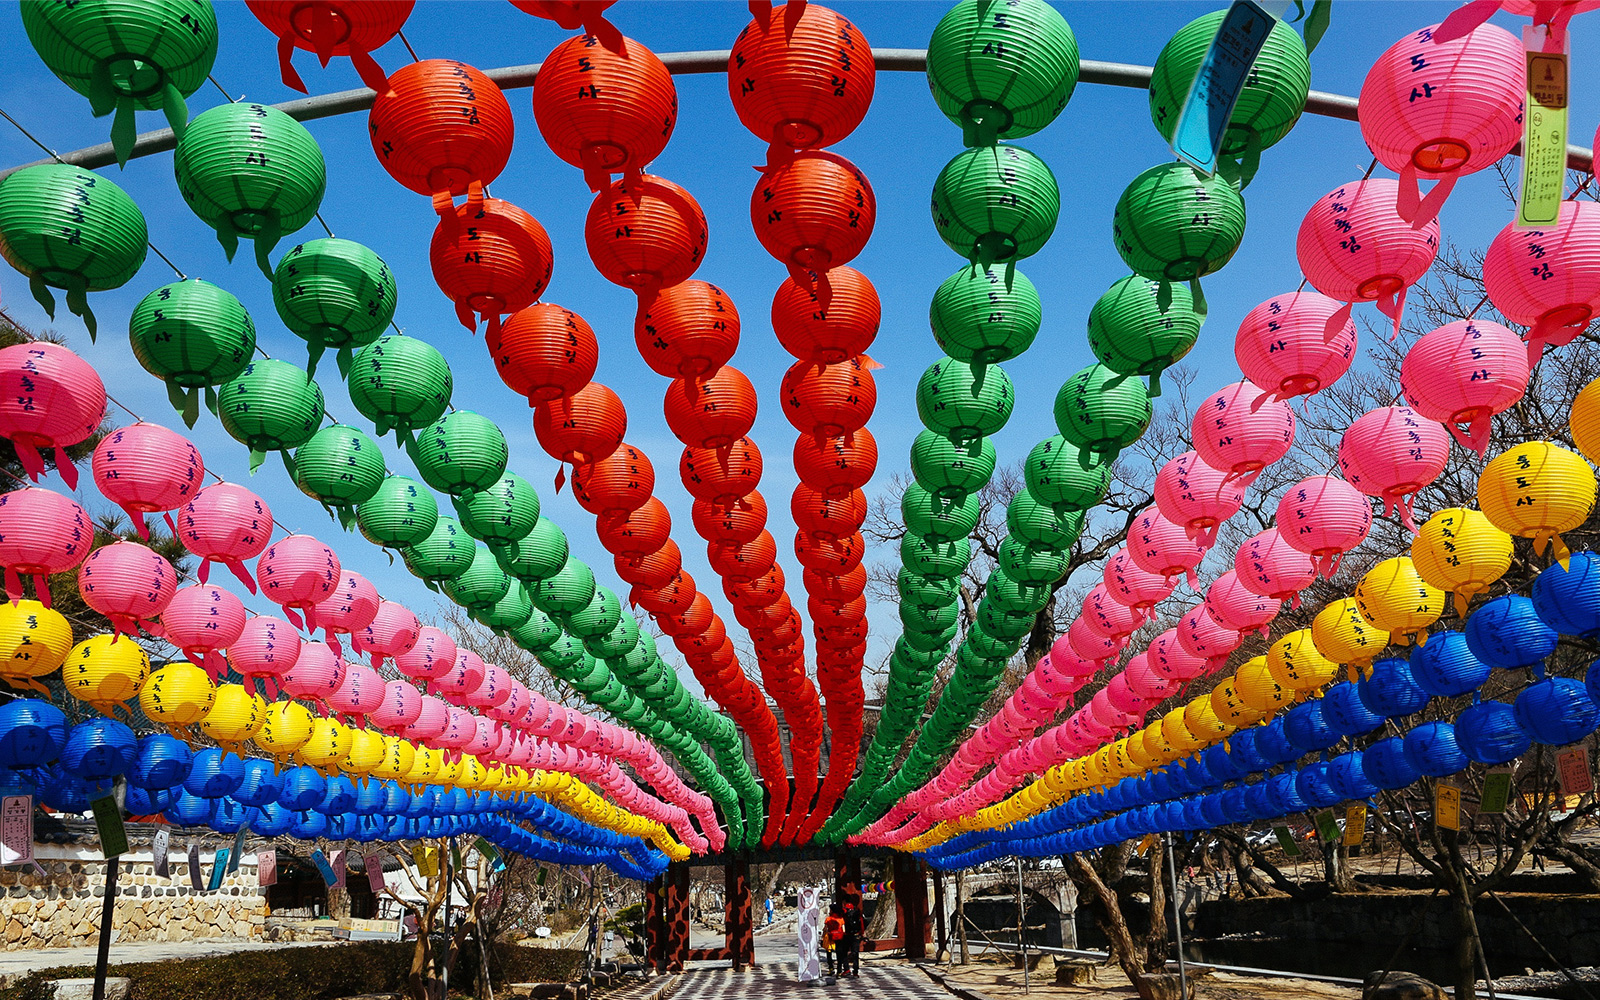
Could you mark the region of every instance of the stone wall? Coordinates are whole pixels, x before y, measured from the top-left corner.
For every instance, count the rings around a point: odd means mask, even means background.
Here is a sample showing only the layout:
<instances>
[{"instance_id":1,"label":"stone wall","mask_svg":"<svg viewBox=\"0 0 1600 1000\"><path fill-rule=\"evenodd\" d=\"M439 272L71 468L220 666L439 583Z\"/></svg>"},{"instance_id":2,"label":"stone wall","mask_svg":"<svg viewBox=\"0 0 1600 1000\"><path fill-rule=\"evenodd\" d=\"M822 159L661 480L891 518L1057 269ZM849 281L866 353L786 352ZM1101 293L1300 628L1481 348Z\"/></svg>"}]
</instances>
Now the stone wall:
<instances>
[{"instance_id":1,"label":"stone wall","mask_svg":"<svg viewBox=\"0 0 1600 1000\"><path fill-rule=\"evenodd\" d=\"M169 861L169 877L155 876L152 856L146 851L121 858L112 927L118 941L189 941L207 939L246 939L260 936L267 911L263 891L257 886L254 854L245 854L238 869L225 877L218 891L196 891L191 888L186 855L174 854ZM82 857L85 852L40 847L38 861L42 874L32 869L8 868L0 871L0 949L11 950L95 945L104 901L107 863ZM209 876L214 855L201 854L202 874Z\"/></svg>"}]
</instances>

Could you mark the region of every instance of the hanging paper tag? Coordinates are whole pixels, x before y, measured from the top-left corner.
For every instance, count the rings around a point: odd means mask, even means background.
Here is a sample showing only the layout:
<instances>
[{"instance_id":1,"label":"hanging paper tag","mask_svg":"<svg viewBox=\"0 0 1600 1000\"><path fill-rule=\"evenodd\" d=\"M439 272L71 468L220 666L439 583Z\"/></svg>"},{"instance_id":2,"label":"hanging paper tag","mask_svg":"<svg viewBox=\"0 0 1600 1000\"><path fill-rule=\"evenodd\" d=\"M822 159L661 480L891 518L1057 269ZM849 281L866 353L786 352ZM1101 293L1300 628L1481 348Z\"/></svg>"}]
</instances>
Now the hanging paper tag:
<instances>
[{"instance_id":1,"label":"hanging paper tag","mask_svg":"<svg viewBox=\"0 0 1600 1000\"><path fill-rule=\"evenodd\" d=\"M152 849L153 871L156 876L164 878L170 877L169 855L170 851L170 831L164 827L157 830L152 841Z\"/></svg>"},{"instance_id":2,"label":"hanging paper tag","mask_svg":"<svg viewBox=\"0 0 1600 1000\"><path fill-rule=\"evenodd\" d=\"M1320 838L1327 843L1332 843L1339 840L1341 835L1335 816L1331 810L1325 810L1315 816L1315 824Z\"/></svg>"},{"instance_id":3,"label":"hanging paper tag","mask_svg":"<svg viewBox=\"0 0 1600 1000\"><path fill-rule=\"evenodd\" d=\"M491 871L497 873L501 871L506 867L504 861L496 847L480 836L475 842L474 846L481 856L489 861Z\"/></svg>"},{"instance_id":4,"label":"hanging paper tag","mask_svg":"<svg viewBox=\"0 0 1600 1000\"><path fill-rule=\"evenodd\" d=\"M193 891L204 891L204 882L200 868L200 849L198 844L190 842L187 853L187 866L190 883Z\"/></svg>"},{"instance_id":5,"label":"hanging paper tag","mask_svg":"<svg viewBox=\"0 0 1600 1000\"><path fill-rule=\"evenodd\" d=\"M239 867L242 856L244 843L248 830L248 824L242 824L236 833L232 847L228 869L229 874L236 872Z\"/></svg>"},{"instance_id":6,"label":"hanging paper tag","mask_svg":"<svg viewBox=\"0 0 1600 1000\"><path fill-rule=\"evenodd\" d=\"M377 852L372 852L363 856L363 861L368 882L371 889L375 894L381 894L385 891L386 885L382 865L382 855Z\"/></svg>"},{"instance_id":7,"label":"hanging paper tag","mask_svg":"<svg viewBox=\"0 0 1600 1000\"><path fill-rule=\"evenodd\" d=\"M1580 744L1557 755L1557 769L1560 786L1564 796L1575 796L1594 791L1594 785L1588 759L1586 748Z\"/></svg>"},{"instance_id":8,"label":"hanging paper tag","mask_svg":"<svg viewBox=\"0 0 1600 1000\"><path fill-rule=\"evenodd\" d=\"M1354 804L1347 807L1346 812L1343 840L1346 847L1353 847L1362 844L1365 832L1367 811L1365 805Z\"/></svg>"},{"instance_id":9,"label":"hanging paper tag","mask_svg":"<svg viewBox=\"0 0 1600 1000\"><path fill-rule=\"evenodd\" d=\"M419 874L425 877L434 877L438 875L438 854L437 849L418 844L413 846L412 851L413 860Z\"/></svg>"},{"instance_id":10,"label":"hanging paper tag","mask_svg":"<svg viewBox=\"0 0 1600 1000\"><path fill-rule=\"evenodd\" d=\"M336 876L334 870L327 857L321 849L314 849L311 854L311 860L318 870L328 887L333 887L336 882Z\"/></svg>"},{"instance_id":11,"label":"hanging paper tag","mask_svg":"<svg viewBox=\"0 0 1600 1000\"><path fill-rule=\"evenodd\" d=\"M1485 777L1478 811L1480 815L1489 814L1503 814L1508 805L1512 786L1512 772L1508 769L1496 769L1490 771Z\"/></svg>"},{"instance_id":12,"label":"hanging paper tag","mask_svg":"<svg viewBox=\"0 0 1600 1000\"><path fill-rule=\"evenodd\" d=\"M215 891L220 888L229 862L230 848L225 847L218 849L215 854L206 891Z\"/></svg>"},{"instance_id":13,"label":"hanging paper tag","mask_svg":"<svg viewBox=\"0 0 1600 1000\"><path fill-rule=\"evenodd\" d=\"M1530 25L1523 28L1527 85L1522 146L1523 160L1515 223L1517 227L1542 227L1556 225L1565 195L1567 135L1568 131L1569 33L1563 32L1559 40L1551 38L1546 25Z\"/></svg>"},{"instance_id":14,"label":"hanging paper tag","mask_svg":"<svg viewBox=\"0 0 1600 1000\"><path fill-rule=\"evenodd\" d=\"M257 857L257 873L258 885L262 887L269 887L277 884L277 862L275 849L265 849L258 852Z\"/></svg>"},{"instance_id":15,"label":"hanging paper tag","mask_svg":"<svg viewBox=\"0 0 1600 1000\"><path fill-rule=\"evenodd\" d=\"M1137 848L1136 853L1141 857L1145 857L1158 840L1154 834L1148 834L1142 839Z\"/></svg>"},{"instance_id":16,"label":"hanging paper tag","mask_svg":"<svg viewBox=\"0 0 1600 1000\"><path fill-rule=\"evenodd\" d=\"M342 889L347 887L346 850L341 849L334 852L330 860L330 864L335 876L335 880L329 887Z\"/></svg>"},{"instance_id":17,"label":"hanging paper tag","mask_svg":"<svg viewBox=\"0 0 1600 1000\"><path fill-rule=\"evenodd\" d=\"M1173 134L1172 149L1177 156L1207 174L1215 173L1224 134L1233 110L1249 77L1251 69L1277 19L1267 8L1276 6L1280 14L1288 3L1264 3L1259 0L1234 0L1209 48L1190 87Z\"/></svg>"},{"instance_id":18,"label":"hanging paper tag","mask_svg":"<svg viewBox=\"0 0 1600 1000\"><path fill-rule=\"evenodd\" d=\"M0 865L30 865L34 862L33 845L33 801L31 795L7 796L0 800Z\"/></svg>"},{"instance_id":19,"label":"hanging paper tag","mask_svg":"<svg viewBox=\"0 0 1600 1000\"><path fill-rule=\"evenodd\" d=\"M91 801L91 807L99 836L103 857L108 860L126 853L128 849L128 841L121 814L114 797L108 795Z\"/></svg>"},{"instance_id":20,"label":"hanging paper tag","mask_svg":"<svg viewBox=\"0 0 1600 1000\"><path fill-rule=\"evenodd\" d=\"M1436 827L1459 832L1460 826L1461 796L1460 788L1441 781L1436 788L1435 815Z\"/></svg>"},{"instance_id":21,"label":"hanging paper tag","mask_svg":"<svg viewBox=\"0 0 1600 1000\"><path fill-rule=\"evenodd\" d=\"M1286 826L1278 826L1273 828L1273 832L1281 848L1288 857L1293 858L1299 857L1302 853L1301 849L1295 841L1291 832Z\"/></svg>"}]
</instances>

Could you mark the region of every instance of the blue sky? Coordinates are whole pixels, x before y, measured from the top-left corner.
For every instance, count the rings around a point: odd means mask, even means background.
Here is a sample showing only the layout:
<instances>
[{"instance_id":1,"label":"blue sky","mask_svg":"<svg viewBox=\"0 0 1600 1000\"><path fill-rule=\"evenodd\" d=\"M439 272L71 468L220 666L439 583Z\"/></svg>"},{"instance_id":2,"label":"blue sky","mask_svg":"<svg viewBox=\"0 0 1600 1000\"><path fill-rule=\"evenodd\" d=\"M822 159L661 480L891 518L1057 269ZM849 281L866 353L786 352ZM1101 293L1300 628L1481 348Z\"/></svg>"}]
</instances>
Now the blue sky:
<instances>
[{"instance_id":1,"label":"blue sky","mask_svg":"<svg viewBox=\"0 0 1600 1000\"><path fill-rule=\"evenodd\" d=\"M1059 384L1093 359L1083 336L1089 307L1126 269L1110 243L1112 208L1129 179L1172 157L1150 120L1144 91L1081 85L1056 123L1020 143L1043 157L1056 174L1064 202L1054 239L1021 267L1041 290L1044 328L1028 354L1006 366L1017 390L1016 414L995 441L1002 462L1015 462L1052 429L1051 408ZM857 163L874 185L879 211L872 241L854 264L875 282L884 303L884 326L870 353L880 362L878 410L870 425L880 444L879 482L907 467L907 449L919 426L912 401L916 379L939 354L925 320L931 292L962 263L937 239L928 214L929 191L940 168L961 149L959 129L936 111L922 74L879 72L873 107L860 129L833 149ZM444 351L456 373L455 405L485 413L502 425L512 446L511 468L535 483L545 508L603 582L623 592L586 511L550 488L557 465L535 443L527 404L496 378L481 337L468 336L432 279L426 251L436 218L427 200L400 187L376 164L360 114L309 123L329 166L322 214L337 235L368 244L394 268L399 288L398 325ZM750 376L763 400L753 437L763 451L772 529L803 612L787 499L796 481L788 457L795 434L776 406L778 384L791 359L777 344L767 320L771 297L786 272L755 242L747 209L763 147L734 117L722 75L677 77L681 113L672 141L651 170L690 189L710 222L710 249L697 276L726 288L740 310L744 330L735 363ZM689 498L676 479L679 446L661 418L665 382L639 360L631 336L635 297L598 276L583 247L582 225L591 197L579 172L551 155L535 128L528 89L508 93L518 131L511 164L491 188L540 219L555 245L555 271L545 299L580 312L596 330L602 347L597 379L619 391L629 408L628 441L649 453L688 568L733 628L732 617L689 521ZM1205 281L1212 315L1190 360L1200 368L1203 392L1239 377L1231 346L1238 320L1260 300L1299 284L1292 243L1300 218L1316 197L1364 172L1370 159L1356 125L1308 116L1271 151L1245 196L1250 220L1242 248L1225 270ZM300 363L304 345L281 325L247 245L230 266L210 230L184 206L173 179L171 153L103 170L141 204L155 245L187 273L230 289L252 313L267 353ZM321 536L384 593L426 616L440 600L356 533L346 534L294 486L275 459L250 478L245 450L207 413L190 435L213 470L262 492L284 526ZM405 31L421 58L452 57L486 68L537 62L568 33L496 0L421 1ZM91 118L87 102L53 77L28 45L14 1L0 7L0 106L58 152L106 141L111 120ZM182 429L161 385L134 362L125 336L127 315L143 294L175 277L154 255L124 289L92 296L102 335L96 346L63 307L53 326L101 372L114 397L146 419ZM1355 95L1372 60L1407 31L1442 19L1452 3L1342 1L1313 60L1313 89ZM1059 3L1086 59L1151 64L1172 32L1222 3L1127 3ZM626 1L611 11L621 31L660 52L727 48L750 17L743 3ZM216 4L222 42L214 75L232 97L274 103L300 97L279 81L274 39L237 0ZM876 48L924 48L945 3L838 3ZM1511 217L1491 174L1463 181L1442 214L1445 237L1464 246L1484 246ZM1594 61L1574 60L1572 140L1588 145L1600 110L1581 96L1600 93ZM0 305L26 326L51 327L20 274L0 268ZM347 59L321 70L310 53L296 53L296 65L313 94L360 86ZM361 426L329 357L318 372L332 415ZM875 606L869 667L877 663L900 626L891 607ZM31 162L41 153L9 125L0 122L0 164ZM1573 50L1588 51L1600 34L1600 18L1580 16L1573 25ZM389 71L410 58L397 40L375 54ZM192 115L224 101L209 85L189 100ZM385 443L391 471L413 472L390 438ZM140 130L159 127L160 115L141 113ZM1516 31L1523 21L1497 14L1496 22Z\"/></svg>"}]
</instances>

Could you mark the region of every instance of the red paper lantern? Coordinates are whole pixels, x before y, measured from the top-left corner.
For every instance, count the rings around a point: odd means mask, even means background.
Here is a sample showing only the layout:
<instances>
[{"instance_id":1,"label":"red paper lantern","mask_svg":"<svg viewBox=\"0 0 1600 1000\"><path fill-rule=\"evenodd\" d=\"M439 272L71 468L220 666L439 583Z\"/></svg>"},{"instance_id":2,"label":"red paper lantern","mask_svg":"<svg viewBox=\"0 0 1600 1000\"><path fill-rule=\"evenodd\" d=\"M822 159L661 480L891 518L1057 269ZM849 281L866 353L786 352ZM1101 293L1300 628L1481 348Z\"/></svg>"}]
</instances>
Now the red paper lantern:
<instances>
[{"instance_id":1,"label":"red paper lantern","mask_svg":"<svg viewBox=\"0 0 1600 1000\"><path fill-rule=\"evenodd\" d=\"M824 147L842 140L860 124L870 106L875 84L875 66L870 48L860 30L845 17L816 3L792 3L776 11L769 4L755 10L755 19L741 32L730 53L727 78L730 97L741 122L761 140L778 150Z\"/></svg>"},{"instance_id":2,"label":"red paper lantern","mask_svg":"<svg viewBox=\"0 0 1600 1000\"><path fill-rule=\"evenodd\" d=\"M573 496L584 509L595 515L637 510L651 498L656 480L652 464L645 454L632 446L622 442L611 454L596 461L574 465L572 472Z\"/></svg>"},{"instance_id":3,"label":"red paper lantern","mask_svg":"<svg viewBox=\"0 0 1600 1000\"><path fill-rule=\"evenodd\" d=\"M824 365L801 361L789 368L782 381L783 412L786 418L801 433L824 437L844 436L864 428L875 407L877 395L875 383L866 360L860 356L838 364Z\"/></svg>"},{"instance_id":4,"label":"red paper lantern","mask_svg":"<svg viewBox=\"0 0 1600 1000\"><path fill-rule=\"evenodd\" d=\"M864 538L858 533L824 539L817 535L797 532L794 543L794 549L797 560L805 567L821 573L847 573L860 564L864 555Z\"/></svg>"},{"instance_id":5,"label":"red paper lantern","mask_svg":"<svg viewBox=\"0 0 1600 1000\"><path fill-rule=\"evenodd\" d=\"M847 573L836 575L819 573L810 569L805 569L802 580L805 591L818 601L837 604L852 602L864 593L867 580L867 572L865 566L858 566Z\"/></svg>"},{"instance_id":6,"label":"red paper lantern","mask_svg":"<svg viewBox=\"0 0 1600 1000\"><path fill-rule=\"evenodd\" d=\"M593 330L582 317L572 311L551 303L536 303L514 313L486 336L486 344L502 380L515 392L528 398L530 406L570 395L579 390L592 379L597 366L598 346Z\"/></svg>"},{"instance_id":7,"label":"red paper lantern","mask_svg":"<svg viewBox=\"0 0 1600 1000\"><path fill-rule=\"evenodd\" d=\"M753 540L741 543L725 542L713 542L708 544L707 553L708 560L714 572L724 579L752 579L766 574L773 567L777 554L776 542L770 532L764 531Z\"/></svg>"},{"instance_id":8,"label":"red paper lantern","mask_svg":"<svg viewBox=\"0 0 1600 1000\"><path fill-rule=\"evenodd\" d=\"M778 593L776 599L764 604L752 604L747 601L740 602L736 601L733 605L735 617L739 623L747 629L760 628L768 628L787 618L793 611L793 606L786 593ZM767 600L773 585L770 581L749 600ZM724 581L725 594L729 589L729 583Z\"/></svg>"},{"instance_id":9,"label":"red paper lantern","mask_svg":"<svg viewBox=\"0 0 1600 1000\"><path fill-rule=\"evenodd\" d=\"M763 461L759 450L749 438L742 437L730 445L720 448L685 448L680 459L680 477L685 488L693 497L724 505L731 505L758 487L763 469Z\"/></svg>"},{"instance_id":10,"label":"red paper lantern","mask_svg":"<svg viewBox=\"0 0 1600 1000\"><path fill-rule=\"evenodd\" d=\"M380 91L369 114L369 137L380 164L401 186L433 198L435 210L442 216L454 216L454 197L466 195L473 211L481 206L484 186L497 178L508 162L514 139L514 124L510 107L498 86L479 69L457 60L429 59L403 66L389 77L387 93Z\"/></svg>"},{"instance_id":11,"label":"red paper lantern","mask_svg":"<svg viewBox=\"0 0 1600 1000\"><path fill-rule=\"evenodd\" d=\"M771 310L771 321L775 335L784 349L799 359L825 363L837 363L865 352L877 336L881 321L881 304L874 286L861 272L845 265L827 271L826 280L831 293L826 305L822 303L816 275L803 283L787 277L775 293Z\"/></svg>"},{"instance_id":12,"label":"red paper lantern","mask_svg":"<svg viewBox=\"0 0 1600 1000\"><path fill-rule=\"evenodd\" d=\"M637 180L644 168L664 150L676 123L678 108L676 89L667 68L655 54L634 39L621 38L616 46L607 45L591 33L562 42L545 59L533 84L533 109L539 130L552 151L565 162L581 168L591 192L608 187L611 174L621 172L626 180Z\"/></svg>"},{"instance_id":13,"label":"red paper lantern","mask_svg":"<svg viewBox=\"0 0 1600 1000\"><path fill-rule=\"evenodd\" d=\"M732 299L719 287L703 281L691 279L661 290L643 308L635 321L635 339L639 353L653 371L670 378L691 377L715 370L730 361L739 343L740 320Z\"/></svg>"},{"instance_id":14,"label":"red paper lantern","mask_svg":"<svg viewBox=\"0 0 1600 1000\"><path fill-rule=\"evenodd\" d=\"M715 624L720 631L721 636L725 637L725 629L716 617L709 600L703 593L697 593L689 607L679 614L657 616L657 625L667 634L673 636L686 636L704 634Z\"/></svg>"},{"instance_id":15,"label":"red paper lantern","mask_svg":"<svg viewBox=\"0 0 1600 1000\"><path fill-rule=\"evenodd\" d=\"M658 498L652 497L635 510L605 512L597 518L596 530L599 541L606 550L615 556L648 554L660 549L670 536L671 518L664 504Z\"/></svg>"},{"instance_id":16,"label":"red paper lantern","mask_svg":"<svg viewBox=\"0 0 1600 1000\"><path fill-rule=\"evenodd\" d=\"M769 510L760 491L754 491L729 508L696 499L691 510L692 522L698 535L708 541L749 541L764 531Z\"/></svg>"},{"instance_id":17,"label":"red paper lantern","mask_svg":"<svg viewBox=\"0 0 1600 1000\"><path fill-rule=\"evenodd\" d=\"M724 447L746 435L753 426L757 410L757 397L753 386L741 370L725 365L703 378L675 379L665 393L664 410L667 425L685 446L709 448Z\"/></svg>"},{"instance_id":18,"label":"red paper lantern","mask_svg":"<svg viewBox=\"0 0 1600 1000\"><path fill-rule=\"evenodd\" d=\"M653 589L664 585L681 571L682 564L681 553L676 543L669 540L656 550L642 555L617 555L614 560L615 569L619 577L632 586Z\"/></svg>"},{"instance_id":19,"label":"red paper lantern","mask_svg":"<svg viewBox=\"0 0 1600 1000\"><path fill-rule=\"evenodd\" d=\"M369 53L385 44L399 33L414 7L414 0L247 0L247 7L279 39L278 52L281 76L285 85L303 93L307 92L306 86L291 64L290 58L294 48L315 52L324 68L332 56L349 56L364 84L382 96L390 89L387 76Z\"/></svg>"},{"instance_id":20,"label":"red paper lantern","mask_svg":"<svg viewBox=\"0 0 1600 1000\"><path fill-rule=\"evenodd\" d=\"M759 241L772 256L787 267L794 282L805 288L815 288L824 307L831 306L831 289L827 272L850 262L863 249L874 227L876 206L872 188L863 174L847 159L832 153L808 150L764 172L751 196L751 221Z\"/></svg>"},{"instance_id":21,"label":"red paper lantern","mask_svg":"<svg viewBox=\"0 0 1600 1000\"><path fill-rule=\"evenodd\" d=\"M858 489L840 496L831 496L802 484L796 487L791 499L791 514L798 530L824 540L849 535L859 530L867 515L867 503L864 493Z\"/></svg>"},{"instance_id":22,"label":"red paper lantern","mask_svg":"<svg viewBox=\"0 0 1600 1000\"><path fill-rule=\"evenodd\" d=\"M808 613L818 628L826 628L836 626L851 626L865 621L866 613L866 601L864 597L859 597L847 602L829 603L813 598L808 601Z\"/></svg>"},{"instance_id":23,"label":"red paper lantern","mask_svg":"<svg viewBox=\"0 0 1600 1000\"><path fill-rule=\"evenodd\" d=\"M690 279L703 259L709 236L703 211L689 192L672 182L653 175L643 175L637 179L616 182L595 197L585 221L585 242L594 265L607 280L647 295Z\"/></svg>"},{"instance_id":24,"label":"red paper lantern","mask_svg":"<svg viewBox=\"0 0 1600 1000\"><path fill-rule=\"evenodd\" d=\"M570 395L540 404L535 410L533 424L537 440L547 453L559 461L577 464L597 461L611 455L620 446L627 427L626 411L619 397L607 387L597 382L591 382Z\"/></svg>"},{"instance_id":25,"label":"red paper lantern","mask_svg":"<svg viewBox=\"0 0 1600 1000\"><path fill-rule=\"evenodd\" d=\"M635 602L654 615L681 613L689 608L698 592L692 576L681 571L666 583L656 588L635 587L631 596Z\"/></svg>"},{"instance_id":26,"label":"red paper lantern","mask_svg":"<svg viewBox=\"0 0 1600 1000\"><path fill-rule=\"evenodd\" d=\"M768 572L759 577L745 580L723 580L723 589L725 594L737 607L756 608L767 607L786 597L785 579L781 567L774 565Z\"/></svg>"},{"instance_id":27,"label":"red paper lantern","mask_svg":"<svg viewBox=\"0 0 1600 1000\"><path fill-rule=\"evenodd\" d=\"M553 253L547 233L537 220L515 205L497 198L485 198L477 209L467 203L455 208L454 224L444 219L436 228L430 246L430 262L438 286L455 304L457 318L475 334L478 314L487 320L490 336L500 328L500 316L527 308L538 300L548 284L553 268Z\"/></svg>"},{"instance_id":28,"label":"red paper lantern","mask_svg":"<svg viewBox=\"0 0 1600 1000\"><path fill-rule=\"evenodd\" d=\"M878 451L874 437L867 428L863 427L847 435L828 437L802 434L796 441L793 450L793 465L801 482L831 497L843 496L862 488L870 481L878 462Z\"/></svg>"}]
</instances>

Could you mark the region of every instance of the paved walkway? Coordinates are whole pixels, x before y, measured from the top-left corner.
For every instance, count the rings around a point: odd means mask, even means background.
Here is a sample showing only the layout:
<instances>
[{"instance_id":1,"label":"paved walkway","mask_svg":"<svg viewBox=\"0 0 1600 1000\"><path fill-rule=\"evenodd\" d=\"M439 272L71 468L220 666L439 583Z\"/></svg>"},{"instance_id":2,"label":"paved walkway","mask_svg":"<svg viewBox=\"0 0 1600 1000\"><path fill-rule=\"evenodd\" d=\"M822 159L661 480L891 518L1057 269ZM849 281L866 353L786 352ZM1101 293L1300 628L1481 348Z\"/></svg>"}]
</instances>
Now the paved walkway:
<instances>
[{"instance_id":1,"label":"paved walkway","mask_svg":"<svg viewBox=\"0 0 1600 1000\"><path fill-rule=\"evenodd\" d=\"M841 979L828 987L826 978L804 984L798 982L797 963L775 963L758 965L736 973L727 968L691 970L682 974L675 994L677 998L700 1000L772 1000L802 996L823 997L858 997L876 1000L950 1000L951 995L914 967L878 961L863 961L860 978Z\"/></svg>"},{"instance_id":2,"label":"paved walkway","mask_svg":"<svg viewBox=\"0 0 1600 1000\"><path fill-rule=\"evenodd\" d=\"M207 940L172 942L138 942L116 943L115 932L108 959L112 965L191 959L242 952L304 946L331 945L343 942L304 942L291 945L271 942L232 940ZM0 983L39 969L94 965L97 955L97 947L73 947L0 952Z\"/></svg>"}]
</instances>

